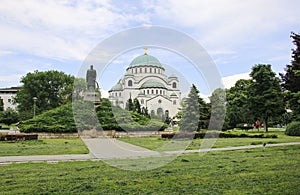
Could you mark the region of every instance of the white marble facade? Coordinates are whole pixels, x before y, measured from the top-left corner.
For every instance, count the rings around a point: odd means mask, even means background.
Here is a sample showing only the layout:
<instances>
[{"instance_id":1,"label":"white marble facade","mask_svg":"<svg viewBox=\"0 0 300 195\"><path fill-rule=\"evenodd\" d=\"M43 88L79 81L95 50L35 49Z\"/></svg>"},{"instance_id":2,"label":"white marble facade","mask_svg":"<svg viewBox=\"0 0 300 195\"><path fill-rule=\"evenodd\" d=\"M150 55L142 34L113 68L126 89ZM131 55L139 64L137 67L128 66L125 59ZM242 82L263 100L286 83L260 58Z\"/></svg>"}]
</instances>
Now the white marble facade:
<instances>
[{"instance_id":1,"label":"white marble facade","mask_svg":"<svg viewBox=\"0 0 300 195\"><path fill-rule=\"evenodd\" d=\"M149 113L154 112L155 114L159 114L168 112L168 116L172 117L176 115L180 106L181 97L181 93L179 89L179 82L178 78L174 75L169 76L169 77L165 75L165 69L161 64L158 59L150 55L145 52L144 54L135 58L130 64L126 70L125 74L118 82L118 83L109 90L109 99L114 105L118 105L122 108L126 108L126 103L131 96L131 99L137 98L141 106L147 108Z\"/></svg>"}]
</instances>

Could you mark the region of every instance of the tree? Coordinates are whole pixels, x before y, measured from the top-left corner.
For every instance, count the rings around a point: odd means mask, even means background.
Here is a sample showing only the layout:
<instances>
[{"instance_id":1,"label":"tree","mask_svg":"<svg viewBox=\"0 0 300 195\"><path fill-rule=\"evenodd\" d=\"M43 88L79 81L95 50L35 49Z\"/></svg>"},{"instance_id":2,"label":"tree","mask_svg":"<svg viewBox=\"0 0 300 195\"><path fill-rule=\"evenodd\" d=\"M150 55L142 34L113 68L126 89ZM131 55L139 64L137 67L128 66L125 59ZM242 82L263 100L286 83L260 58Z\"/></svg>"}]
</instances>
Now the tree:
<instances>
[{"instance_id":1,"label":"tree","mask_svg":"<svg viewBox=\"0 0 300 195\"><path fill-rule=\"evenodd\" d=\"M210 104L206 103L199 95L198 101L199 103L200 117L199 122L199 126L198 130L202 129L206 129L208 128L208 124L210 116L210 112L211 112L210 108Z\"/></svg>"},{"instance_id":2,"label":"tree","mask_svg":"<svg viewBox=\"0 0 300 195\"><path fill-rule=\"evenodd\" d=\"M86 89L87 88L87 84L85 80L86 79L80 78L75 78L74 81L73 95L73 99L78 100L82 100L83 98L83 93Z\"/></svg>"},{"instance_id":3,"label":"tree","mask_svg":"<svg viewBox=\"0 0 300 195\"><path fill-rule=\"evenodd\" d=\"M287 107L291 109L293 111L292 113L294 117L294 119L300 119L299 114L300 116L300 105L299 107L300 99L300 35L292 32L291 35L292 40L293 38L293 42L296 47L296 49L292 49L292 58L291 65L286 65L285 72L285 74L280 74L281 78L282 86L284 89L288 91L287 96Z\"/></svg>"},{"instance_id":4,"label":"tree","mask_svg":"<svg viewBox=\"0 0 300 195\"><path fill-rule=\"evenodd\" d=\"M180 121L179 128L180 126L180 131L186 132L190 132L197 131L199 127L200 112L199 107L199 92L195 85L192 85L192 86L189 93L187 98L184 100L183 104L182 113L182 117Z\"/></svg>"},{"instance_id":5,"label":"tree","mask_svg":"<svg viewBox=\"0 0 300 195\"><path fill-rule=\"evenodd\" d=\"M220 88L217 88L217 89L213 91L212 95L210 98L211 105L211 109L210 124L209 129L214 130L220 130L224 127L223 126L225 115L226 110L225 105L226 99L225 94L225 90Z\"/></svg>"},{"instance_id":6,"label":"tree","mask_svg":"<svg viewBox=\"0 0 300 195\"><path fill-rule=\"evenodd\" d=\"M250 80L240 79L235 84L235 85L226 91L226 110L225 127L226 125L228 129L231 129L242 123L248 123L248 124L253 122L251 118L250 111L248 103L248 95L249 87L251 82Z\"/></svg>"},{"instance_id":7,"label":"tree","mask_svg":"<svg viewBox=\"0 0 300 195\"><path fill-rule=\"evenodd\" d=\"M280 73L283 88L292 92L296 92L300 91L300 77L299 73L300 69L300 35L297 34L292 32L291 35L292 40L293 38L293 42L296 47L296 49L292 49L292 58L291 65L286 65L285 72L285 74Z\"/></svg>"},{"instance_id":8,"label":"tree","mask_svg":"<svg viewBox=\"0 0 300 195\"><path fill-rule=\"evenodd\" d=\"M19 121L19 114L15 111L11 109L7 109L7 110L1 112L0 115L0 123L3 123L7 125L10 125Z\"/></svg>"},{"instance_id":9,"label":"tree","mask_svg":"<svg viewBox=\"0 0 300 195\"><path fill-rule=\"evenodd\" d=\"M18 105L18 110L23 118L31 118L33 115L33 110L34 102L33 98L36 97L36 113L41 113L48 110L52 109L65 104L71 101L72 97L73 85L74 81L74 77L70 75L66 75L65 73L56 71L48 71L42 72L36 71L32 73L29 73L20 80L23 84L20 90L16 93L15 101Z\"/></svg>"},{"instance_id":10,"label":"tree","mask_svg":"<svg viewBox=\"0 0 300 195\"><path fill-rule=\"evenodd\" d=\"M276 117L280 116L284 113L284 109L283 94L281 90L279 77L277 78L275 73L271 70L271 65L259 64L252 67L252 72L250 73L251 79L251 83L249 87L249 105L251 109L251 113L256 117L262 118L264 122L264 127L266 133L268 130L268 120L272 117Z\"/></svg>"},{"instance_id":11,"label":"tree","mask_svg":"<svg viewBox=\"0 0 300 195\"><path fill-rule=\"evenodd\" d=\"M141 109L140 104L137 98L135 98L133 102L133 110L140 114L142 114L142 113Z\"/></svg>"},{"instance_id":12,"label":"tree","mask_svg":"<svg viewBox=\"0 0 300 195\"><path fill-rule=\"evenodd\" d=\"M0 96L0 111L4 111L4 103L2 98Z\"/></svg>"},{"instance_id":13,"label":"tree","mask_svg":"<svg viewBox=\"0 0 300 195\"><path fill-rule=\"evenodd\" d=\"M126 106L126 110L131 111L135 110L134 109L134 104L131 98L131 96L127 101Z\"/></svg>"}]
</instances>

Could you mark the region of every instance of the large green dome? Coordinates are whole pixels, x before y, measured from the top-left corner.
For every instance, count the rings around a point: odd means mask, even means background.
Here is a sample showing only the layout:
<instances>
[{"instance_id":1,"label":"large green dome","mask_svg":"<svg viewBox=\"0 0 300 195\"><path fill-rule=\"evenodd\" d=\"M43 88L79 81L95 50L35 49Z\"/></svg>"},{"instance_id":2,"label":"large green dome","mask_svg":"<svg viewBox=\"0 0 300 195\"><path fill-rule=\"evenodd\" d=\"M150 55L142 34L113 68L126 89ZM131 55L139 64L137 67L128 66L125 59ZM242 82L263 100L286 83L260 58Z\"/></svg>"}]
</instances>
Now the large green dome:
<instances>
[{"instance_id":1,"label":"large green dome","mask_svg":"<svg viewBox=\"0 0 300 195\"><path fill-rule=\"evenodd\" d=\"M153 80L149 80L145 82L144 82L140 88L140 89L147 88L165 88L165 86L161 83L157 81Z\"/></svg>"},{"instance_id":2,"label":"large green dome","mask_svg":"<svg viewBox=\"0 0 300 195\"><path fill-rule=\"evenodd\" d=\"M162 66L158 59L153 56L146 54L142 54L144 55L139 56L134 59L133 60L130 64L129 67L133 67L145 65L151 66L155 66L162 67Z\"/></svg>"}]
</instances>

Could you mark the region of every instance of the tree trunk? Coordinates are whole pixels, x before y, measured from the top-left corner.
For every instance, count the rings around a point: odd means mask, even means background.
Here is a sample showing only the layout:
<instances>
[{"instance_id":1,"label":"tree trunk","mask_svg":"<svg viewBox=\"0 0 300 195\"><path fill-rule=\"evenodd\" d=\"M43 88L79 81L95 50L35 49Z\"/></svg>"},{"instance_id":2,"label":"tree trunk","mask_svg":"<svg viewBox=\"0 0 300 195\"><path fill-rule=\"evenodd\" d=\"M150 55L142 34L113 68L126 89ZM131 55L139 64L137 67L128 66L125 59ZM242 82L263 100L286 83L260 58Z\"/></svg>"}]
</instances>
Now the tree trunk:
<instances>
[{"instance_id":1,"label":"tree trunk","mask_svg":"<svg viewBox=\"0 0 300 195\"><path fill-rule=\"evenodd\" d=\"M268 132L268 117L265 117L264 120L264 132Z\"/></svg>"}]
</instances>

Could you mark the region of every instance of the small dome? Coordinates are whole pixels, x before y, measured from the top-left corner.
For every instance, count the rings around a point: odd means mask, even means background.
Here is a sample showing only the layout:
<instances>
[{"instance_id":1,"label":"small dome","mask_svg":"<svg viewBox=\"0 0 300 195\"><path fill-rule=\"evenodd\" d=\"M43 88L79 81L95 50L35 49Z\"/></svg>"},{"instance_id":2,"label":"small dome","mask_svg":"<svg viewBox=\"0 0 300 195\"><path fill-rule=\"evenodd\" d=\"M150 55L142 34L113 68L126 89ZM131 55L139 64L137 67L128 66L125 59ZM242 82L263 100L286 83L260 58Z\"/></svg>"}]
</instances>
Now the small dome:
<instances>
[{"instance_id":1,"label":"small dome","mask_svg":"<svg viewBox=\"0 0 300 195\"><path fill-rule=\"evenodd\" d=\"M174 92L169 96L172 97L177 97L177 96Z\"/></svg>"},{"instance_id":2,"label":"small dome","mask_svg":"<svg viewBox=\"0 0 300 195\"><path fill-rule=\"evenodd\" d=\"M119 83L116 84L116 85L112 87L109 91L117 91L122 90L122 85Z\"/></svg>"},{"instance_id":3,"label":"small dome","mask_svg":"<svg viewBox=\"0 0 300 195\"><path fill-rule=\"evenodd\" d=\"M144 55L139 56L134 59L133 60L130 64L129 67L144 66L142 65L153 66L162 67L162 66L158 59L153 56L146 54L142 54Z\"/></svg>"},{"instance_id":4,"label":"small dome","mask_svg":"<svg viewBox=\"0 0 300 195\"><path fill-rule=\"evenodd\" d=\"M161 83L157 81L153 80L149 80L145 82L144 82L141 87L142 88L165 88L165 86Z\"/></svg>"}]
</instances>

